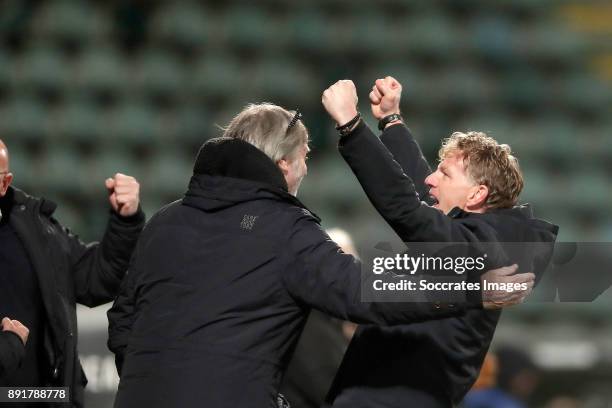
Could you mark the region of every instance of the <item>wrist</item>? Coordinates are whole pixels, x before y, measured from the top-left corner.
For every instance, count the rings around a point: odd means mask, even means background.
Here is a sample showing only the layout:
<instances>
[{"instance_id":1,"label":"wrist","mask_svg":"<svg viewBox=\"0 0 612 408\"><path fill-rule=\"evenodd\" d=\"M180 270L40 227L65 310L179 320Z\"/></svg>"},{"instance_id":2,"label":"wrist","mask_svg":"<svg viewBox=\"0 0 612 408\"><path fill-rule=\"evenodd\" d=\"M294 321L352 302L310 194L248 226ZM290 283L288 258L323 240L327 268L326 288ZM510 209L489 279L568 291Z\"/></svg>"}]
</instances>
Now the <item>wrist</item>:
<instances>
[{"instance_id":1,"label":"wrist","mask_svg":"<svg viewBox=\"0 0 612 408\"><path fill-rule=\"evenodd\" d=\"M378 129L382 131L382 130L386 129L389 125L394 124L402 123L403 119L399 113L392 113L387 115L380 119L378 125Z\"/></svg>"},{"instance_id":2,"label":"wrist","mask_svg":"<svg viewBox=\"0 0 612 408\"><path fill-rule=\"evenodd\" d=\"M385 125L384 129L387 129L392 126L402 124L404 123L403 120L400 119L400 120L391 121Z\"/></svg>"},{"instance_id":3,"label":"wrist","mask_svg":"<svg viewBox=\"0 0 612 408\"><path fill-rule=\"evenodd\" d=\"M118 211L111 209L111 214L119 220L126 223L138 223L145 220L145 215L139 203L136 211L132 214L128 215L123 215Z\"/></svg>"},{"instance_id":4,"label":"wrist","mask_svg":"<svg viewBox=\"0 0 612 408\"><path fill-rule=\"evenodd\" d=\"M336 126L336 130L340 133L341 136L344 136L352 132L357 126L360 122L361 121L361 117L359 112L358 111L354 117L353 117L347 122L345 124Z\"/></svg>"},{"instance_id":5,"label":"wrist","mask_svg":"<svg viewBox=\"0 0 612 408\"><path fill-rule=\"evenodd\" d=\"M358 115L358 113L357 109L353 109L355 110L340 113L336 118L334 118L339 128L345 125L349 122L356 116Z\"/></svg>"}]
</instances>

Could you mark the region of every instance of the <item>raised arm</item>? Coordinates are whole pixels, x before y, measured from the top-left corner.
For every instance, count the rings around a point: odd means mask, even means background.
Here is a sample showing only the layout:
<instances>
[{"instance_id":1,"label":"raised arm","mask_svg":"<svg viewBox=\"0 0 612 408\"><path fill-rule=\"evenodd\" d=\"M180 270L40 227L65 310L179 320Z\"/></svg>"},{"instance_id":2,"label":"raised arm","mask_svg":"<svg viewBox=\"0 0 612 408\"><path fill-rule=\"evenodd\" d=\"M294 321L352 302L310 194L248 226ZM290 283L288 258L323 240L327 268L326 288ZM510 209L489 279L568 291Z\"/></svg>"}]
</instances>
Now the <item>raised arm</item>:
<instances>
[{"instance_id":1,"label":"raised arm","mask_svg":"<svg viewBox=\"0 0 612 408\"><path fill-rule=\"evenodd\" d=\"M343 157L349 165L373 205L404 242L478 242L477 236L464 224L457 222L445 214L421 201L412 179L405 174L390 152L372 132L363 121L359 121L350 131L340 138L339 149ZM323 104L332 118L341 124L357 112L357 99L354 84L350 81L339 81L323 93Z\"/></svg>"},{"instance_id":2,"label":"raised arm","mask_svg":"<svg viewBox=\"0 0 612 408\"><path fill-rule=\"evenodd\" d=\"M412 179L417 192L422 200L427 200L428 188L425 183L425 178L431 173L431 169L418 144L405 124L402 119L395 119L386 124L380 138L383 143L401 167L406 175ZM400 115L400 105L402 86L395 78L388 76L385 78L376 80L369 95L372 113L376 119L380 121L393 115Z\"/></svg>"},{"instance_id":3,"label":"raised arm","mask_svg":"<svg viewBox=\"0 0 612 408\"><path fill-rule=\"evenodd\" d=\"M112 208L110 218L103 239L98 243L85 244L75 235L57 223L58 227L66 237L69 245L71 267L74 277L76 298L77 302L92 307L111 301L116 295L122 280L127 270L132 253L145 222L145 216L139 206L139 186L135 179L118 173L114 178L108 179L106 183Z\"/></svg>"}]
</instances>

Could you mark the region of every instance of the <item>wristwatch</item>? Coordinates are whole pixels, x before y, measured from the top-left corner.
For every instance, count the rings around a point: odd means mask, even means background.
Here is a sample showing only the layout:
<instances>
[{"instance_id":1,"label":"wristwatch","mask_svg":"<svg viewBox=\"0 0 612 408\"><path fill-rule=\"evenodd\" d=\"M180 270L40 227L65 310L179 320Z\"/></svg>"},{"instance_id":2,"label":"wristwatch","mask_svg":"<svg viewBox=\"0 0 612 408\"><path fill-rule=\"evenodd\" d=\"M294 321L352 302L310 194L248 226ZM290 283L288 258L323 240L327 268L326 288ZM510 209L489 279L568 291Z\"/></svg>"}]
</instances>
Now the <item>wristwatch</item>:
<instances>
[{"instance_id":1,"label":"wristwatch","mask_svg":"<svg viewBox=\"0 0 612 408\"><path fill-rule=\"evenodd\" d=\"M402 116L398 113L394 113L386 116L381 119L378 124L378 129L382 131L386 128L384 127L391 122L399 120L403 120Z\"/></svg>"}]
</instances>

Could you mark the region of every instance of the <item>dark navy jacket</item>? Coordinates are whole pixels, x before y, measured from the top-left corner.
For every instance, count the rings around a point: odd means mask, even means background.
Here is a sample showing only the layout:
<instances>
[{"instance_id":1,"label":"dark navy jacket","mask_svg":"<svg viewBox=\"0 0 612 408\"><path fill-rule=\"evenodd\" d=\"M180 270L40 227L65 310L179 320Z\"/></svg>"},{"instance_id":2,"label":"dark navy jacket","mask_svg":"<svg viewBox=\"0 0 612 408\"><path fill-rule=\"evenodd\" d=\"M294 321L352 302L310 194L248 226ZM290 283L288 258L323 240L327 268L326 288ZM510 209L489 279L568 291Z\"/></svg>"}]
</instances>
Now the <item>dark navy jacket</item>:
<instances>
[{"instance_id":1,"label":"dark navy jacket","mask_svg":"<svg viewBox=\"0 0 612 408\"><path fill-rule=\"evenodd\" d=\"M371 304L360 302L360 265L352 256L343 253L322 229L317 218L289 193L281 171L265 154L246 142L234 139L221 138L209 141L201 149L188 191L183 199L169 205L157 213L145 228L137 246L134 258L120 294L109 313L109 348L116 353L121 379L115 404L116 408L131 407L275 407L280 381L311 307L344 320L378 324L405 323L458 314L467 305L458 305L457 311L437 309L429 304L416 304L411 308L401 308L389 303Z\"/></svg>"},{"instance_id":2,"label":"dark navy jacket","mask_svg":"<svg viewBox=\"0 0 612 408\"><path fill-rule=\"evenodd\" d=\"M389 328L365 325L359 328L351 342L327 398L327 405L335 407L396 407L435 408L450 407L460 401L476 379L494 333L501 311L472 310L461 316ZM457 242L483 246L487 243L500 243L505 255L489 267L496 267L517 263L521 272L533 271L540 277L551 257L558 227L533 217L528 206L491 210L483 214L468 213L456 208L446 215L420 200L428 194L423 180L431 171L416 142L404 125L390 126L379 139L362 122L351 135L341 138L339 146L340 152L355 174L371 202L404 242ZM526 245L516 250L516 245L504 243L544 243L540 245Z\"/></svg>"}]
</instances>

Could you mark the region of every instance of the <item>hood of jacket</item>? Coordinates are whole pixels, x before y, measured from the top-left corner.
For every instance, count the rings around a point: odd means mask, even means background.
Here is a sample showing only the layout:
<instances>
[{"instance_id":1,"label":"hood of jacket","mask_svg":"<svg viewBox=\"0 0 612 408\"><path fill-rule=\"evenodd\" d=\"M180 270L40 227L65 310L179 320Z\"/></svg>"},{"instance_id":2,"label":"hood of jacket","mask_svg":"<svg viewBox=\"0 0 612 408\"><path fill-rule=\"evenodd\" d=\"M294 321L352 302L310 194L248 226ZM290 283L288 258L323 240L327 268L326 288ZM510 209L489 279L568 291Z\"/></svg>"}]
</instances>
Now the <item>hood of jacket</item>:
<instances>
[{"instance_id":1,"label":"hood of jacket","mask_svg":"<svg viewBox=\"0 0 612 408\"><path fill-rule=\"evenodd\" d=\"M200 148L194 167L194 171L182 204L208 211L218 211L238 204L256 200L270 200L283 202L309 210L296 197L290 194L284 176L276 164L263 152L248 142L233 138L220 137L209 140Z\"/></svg>"}]
</instances>

